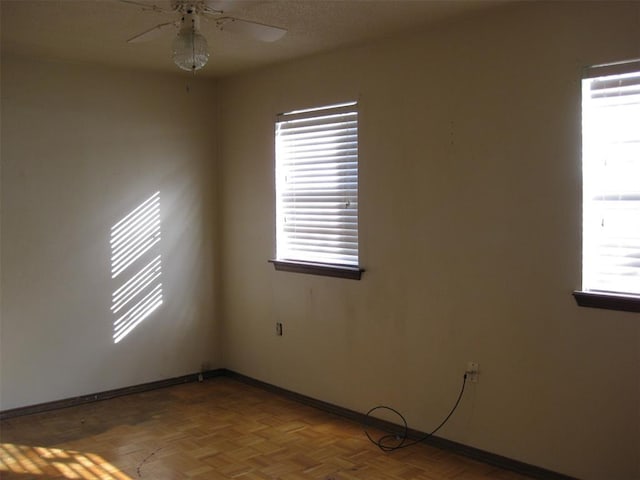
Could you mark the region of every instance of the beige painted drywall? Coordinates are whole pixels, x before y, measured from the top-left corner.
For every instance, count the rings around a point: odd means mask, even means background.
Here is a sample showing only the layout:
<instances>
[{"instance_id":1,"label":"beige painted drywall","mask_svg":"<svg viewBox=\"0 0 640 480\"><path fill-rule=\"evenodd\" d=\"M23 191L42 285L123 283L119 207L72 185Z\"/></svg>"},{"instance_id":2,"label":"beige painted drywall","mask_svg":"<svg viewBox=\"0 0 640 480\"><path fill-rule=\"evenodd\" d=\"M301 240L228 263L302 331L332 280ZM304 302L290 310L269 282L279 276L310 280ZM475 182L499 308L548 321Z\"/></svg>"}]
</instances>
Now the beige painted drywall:
<instances>
[{"instance_id":1,"label":"beige painted drywall","mask_svg":"<svg viewBox=\"0 0 640 480\"><path fill-rule=\"evenodd\" d=\"M165 76L91 67L2 58L2 279L1 393L0 406L3 410L169 378L199 371L203 363L210 368L220 367L216 318L216 195L215 90L210 82L201 82L186 76ZM114 315L110 312L112 291L120 284L110 278L110 227L156 191L160 191L162 276L164 304L119 343L112 342ZM188 82L192 88L188 95L185 88Z\"/></svg>"},{"instance_id":2,"label":"beige painted drywall","mask_svg":"<svg viewBox=\"0 0 640 480\"><path fill-rule=\"evenodd\" d=\"M468 360L480 363L480 383L469 386L459 409L439 436L583 479L631 480L640 478L640 317L636 314L577 307L570 293L580 286L581 215L580 124L580 79L582 66L640 56L640 2L527 2L410 35L319 56L228 79L224 83L221 133L222 269L221 291L225 366L243 374L361 412L381 403L400 409L414 428L427 431L436 426L454 403ZM273 121L278 112L355 99L360 104L360 239L363 280L354 281L278 272L266 261L274 255ZM275 321L284 323L284 336L275 336Z\"/></svg>"}]
</instances>

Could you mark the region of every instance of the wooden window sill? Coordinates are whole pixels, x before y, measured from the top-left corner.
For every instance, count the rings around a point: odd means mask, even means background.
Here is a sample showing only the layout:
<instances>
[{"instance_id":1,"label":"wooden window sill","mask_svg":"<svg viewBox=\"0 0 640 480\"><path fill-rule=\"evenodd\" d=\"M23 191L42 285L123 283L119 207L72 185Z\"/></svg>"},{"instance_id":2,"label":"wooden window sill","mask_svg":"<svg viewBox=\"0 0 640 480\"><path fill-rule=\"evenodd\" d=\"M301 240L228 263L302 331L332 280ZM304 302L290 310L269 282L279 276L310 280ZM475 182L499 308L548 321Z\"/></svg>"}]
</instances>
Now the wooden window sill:
<instances>
[{"instance_id":1,"label":"wooden window sill","mask_svg":"<svg viewBox=\"0 0 640 480\"><path fill-rule=\"evenodd\" d=\"M576 301L579 306L631 312L640 312L640 296L632 295L627 295L599 292L574 291L573 295Z\"/></svg>"},{"instance_id":2,"label":"wooden window sill","mask_svg":"<svg viewBox=\"0 0 640 480\"><path fill-rule=\"evenodd\" d=\"M306 262L283 260L277 260L273 259L268 262L272 263L277 271L282 271L334 277L347 279L360 280L364 269L357 267L352 267L340 265L314 263L310 262Z\"/></svg>"}]
</instances>

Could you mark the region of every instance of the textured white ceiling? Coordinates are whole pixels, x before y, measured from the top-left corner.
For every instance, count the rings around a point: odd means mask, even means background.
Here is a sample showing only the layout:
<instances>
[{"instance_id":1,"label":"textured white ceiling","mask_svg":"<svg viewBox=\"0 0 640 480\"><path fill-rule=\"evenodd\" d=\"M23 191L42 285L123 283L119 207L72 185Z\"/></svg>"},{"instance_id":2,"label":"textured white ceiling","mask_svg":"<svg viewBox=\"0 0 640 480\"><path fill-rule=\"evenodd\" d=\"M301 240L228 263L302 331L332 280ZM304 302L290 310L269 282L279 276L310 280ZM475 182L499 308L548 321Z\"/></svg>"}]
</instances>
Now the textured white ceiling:
<instances>
[{"instance_id":1,"label":"textured white ceiling","mask_svg":"<svg viewBox=\"0 0 640 480\"><path fill-rule=\"evenodd\" d=\"M454 16L503 4L506 0L444 0L227 0L233 16L289 29L287 35L275 43L264 43L242 35L219 31L213 22L202 22L202 30L209 42L211 55L208 65L197 74L212 77L227 75L251 68L317 53L416 28ZM116 0L0 0L2 53L82 63L88 62L123 67L173 72L179 72L171 60L171 42L175 33L170 31L156 39L144 43L128 44L127 39L158 24L177 19L177 14L157 12ZM169 0L158 0L155 4L168 8ZM154 1L140 0L150 4Z\"/></svg>"}]
</instances>

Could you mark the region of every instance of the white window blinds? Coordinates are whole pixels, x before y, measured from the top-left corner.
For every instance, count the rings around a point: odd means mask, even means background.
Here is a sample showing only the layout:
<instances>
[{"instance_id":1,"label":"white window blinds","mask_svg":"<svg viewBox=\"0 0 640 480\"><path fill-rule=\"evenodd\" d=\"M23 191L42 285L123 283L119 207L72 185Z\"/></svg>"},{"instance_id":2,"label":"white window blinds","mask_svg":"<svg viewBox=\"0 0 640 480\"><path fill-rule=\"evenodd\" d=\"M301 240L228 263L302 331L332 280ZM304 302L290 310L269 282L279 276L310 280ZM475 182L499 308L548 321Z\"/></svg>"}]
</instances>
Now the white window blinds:
<instances>
[{"instance_id":1,"label":"white window blinds","mask_svg":"<svg viewBox=\"0 0 640 480\"><path fill-rule=\"evenodd\" d=\"M357 103L346 104L288 113L279 115L276 122L276 198L277 259L336 265L357 266L359 261L358 252L358 122Z\"/></svg>"},{"instance_id":2,"label":"white window blinds","mask_svg":"<svg viewBox=\"0 0 640 480\"><path fill-rule=\"evenodd\" d=\"M623 64L589 69L583 83L583 126L583 290L640 295L640 61Z\"/></svg>"}]
</instances>

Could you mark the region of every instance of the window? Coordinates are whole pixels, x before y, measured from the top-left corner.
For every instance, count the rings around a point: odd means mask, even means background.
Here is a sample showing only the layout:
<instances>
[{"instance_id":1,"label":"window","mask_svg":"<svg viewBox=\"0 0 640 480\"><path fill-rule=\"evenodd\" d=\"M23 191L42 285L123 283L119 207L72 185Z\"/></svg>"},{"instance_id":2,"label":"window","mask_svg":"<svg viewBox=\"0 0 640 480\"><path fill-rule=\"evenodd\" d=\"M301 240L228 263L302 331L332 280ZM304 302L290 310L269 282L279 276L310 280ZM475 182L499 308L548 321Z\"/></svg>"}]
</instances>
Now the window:
<instances>
[{"instance_id":1,"label":"window","mask_svg":"<svg viewBox=\"0 0 640 480\"><path fill-rule=\"evenodd\" d=\"M358 119L357 102L343 104L279 114L276 120L276 259L272 261L277 269L291 271L360 279L358 236Z\"/></svg>"},{"instance_id":2,"label":"window","mask_svg":"<svg viewBox=\"0 0 640 480\"><path fill-rule=\"evenodd\" d=\"M583 206L583 281L582 292L576 292L577 299L596 307L640 311L640 61L589 68L583 81L582 120Z\"/></svg>"}]
</instances>

